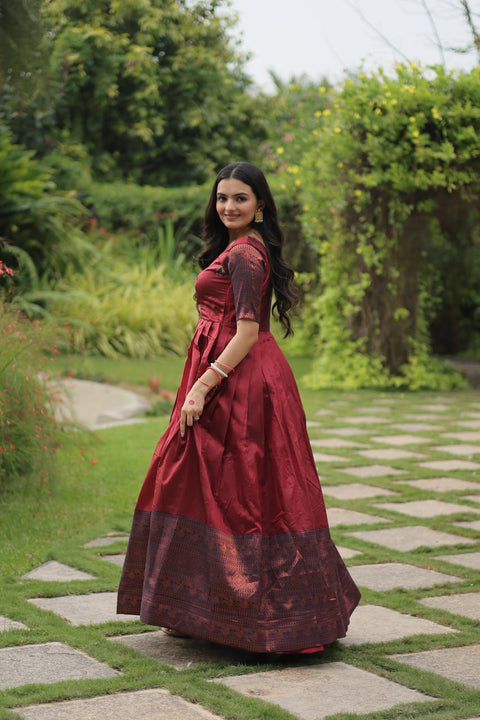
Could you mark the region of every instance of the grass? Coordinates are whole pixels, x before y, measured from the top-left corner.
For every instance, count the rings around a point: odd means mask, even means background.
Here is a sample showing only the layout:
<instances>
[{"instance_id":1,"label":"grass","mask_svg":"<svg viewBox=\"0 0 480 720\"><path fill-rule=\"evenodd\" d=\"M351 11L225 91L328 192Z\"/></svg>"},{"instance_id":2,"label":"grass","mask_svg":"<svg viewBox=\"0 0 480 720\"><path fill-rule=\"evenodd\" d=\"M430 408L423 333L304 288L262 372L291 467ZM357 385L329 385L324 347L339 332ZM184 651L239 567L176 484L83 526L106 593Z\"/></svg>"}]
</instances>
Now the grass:
<instances>
[{"instance_id":1,"label":"grass","mask_svg":"<svg viewBox=\"0 0 480 720\"><path fill-rule=\"evenodd\" d=\"M420 466L418 457L379 462L359 454L360 447L314 448L318 452L343 458L318 463L328 507L351 509L381 518L376 524L332 527L335 543L361 552L346 563L350 566L384 562L400 562L457 576L457 581L426 589L379 591L362 588L362 603L379 605L439 623L456 630L451 634L417 635L385 643L344 646L337 643L318 656L302 659L259 657L201 665L179 671L108 639L113 635L136 633L151 629L134 622L75 627L27 602L32 597L117 590L120 568L101 559L101 553L123 552L126 543L119 541L107 548L83 548L85 541L114 532L128 532L133 507L155 443L167 423L167 417L157 417L140 425L124 426L83 435L80 447L66 444L60 455L58 479L52 484L40 483L22 487L0 497L0 526L2 530L0 593L0 614L25 623L31 630L16 630L0 633L0 647L57 641L76 648L122 672L116 678L60 682L49 685L31 685L0 691L0 720L18 717L13 709L29 704L108 694L119 691L162 687L231 720L292 720L295 716L256 697L245 697L211 680L225 676L335 661L345 662L432 696L432 702L399 706L390 710L363 716L372 720L444 720L470 718L480 713L480 692L441 677L394 661L390 655L424 650L480 644L479 622L420 604L421 598L480 591L480 572L438 559L442 555L480 550L477 532L453 524L473 518L475 503L466 499L473 491L451 491L440 494L410 486L404 481L446 475ZM372 439L403 432L392 427L396 423L414 422L407 415L425 413L424 405L445 406L447 410L432 412L441 422L424 421L436 428L419 433L429 439L426 444L401 447L436 459L455 458L435 448L460 442L443 434L464 429L456 423L474 420L471 414L480 413L480 395L465 391L435 397L430 393L392 394L367 392L347 393L302 391L312 440L332 438L331 429L359 428L362 432L343 437L375 448L390 446ZM350 533L379 527L412 525L412 518L378 504L435 498L465 506L457 515L417 519L413 522L458 536L458 544L439 549L423 548L402 552L366 542ZM163 375L165 387L173 390L180 376L182 361L175 359L147 362L68 358L61 370L76 368L129 384L145 384L152 371ZM92 580L63 583L19 580L23 574L51 558L95 575ZM341 501L328 494L330 486L358 482L398 494ZM371 464L381 462L405 473L365 479L347 476L341 468ZM477 482L480 490L479 470L455 470L447 476ZM389 418L386 422L348 421L352 416ZM298 378L307 370L307 360L292 362ZM355 716L339 714L336 720L348 720ZM468 545L464 540L473 539L476 544Z\"/></svg>"}]
</instances>

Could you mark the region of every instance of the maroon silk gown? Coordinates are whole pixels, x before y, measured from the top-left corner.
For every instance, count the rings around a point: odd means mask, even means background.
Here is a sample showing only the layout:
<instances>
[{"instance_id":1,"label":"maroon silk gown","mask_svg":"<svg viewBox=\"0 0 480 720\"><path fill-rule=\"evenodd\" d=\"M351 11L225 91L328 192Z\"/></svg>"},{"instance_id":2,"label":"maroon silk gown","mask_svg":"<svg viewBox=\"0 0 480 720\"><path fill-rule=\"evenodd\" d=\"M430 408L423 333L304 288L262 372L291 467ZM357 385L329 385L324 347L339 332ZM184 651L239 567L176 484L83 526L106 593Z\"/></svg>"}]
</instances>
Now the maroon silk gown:
<instances>
[{"instance_id":1,"label":"maroon silk gown","mask_svg":"<svg viewBox=\"0 0 480 720\"><path fill-rule=\"evenodd\" d=\"M267 252L258 239L241 237L225 250L196 279L196 294L200 315L168 428L159 441L137 503L118 596L118 613L138 614L145 623L169 627L195 637L257 652L308 652L319 650L346 634L350 616L361 596L331 539L321 488L307 432L304 412L292 372L269 329L271 290ZM180 414L186 393L226 346L235 333L238 318L259 321L259 340L226 381L208 394L201 419L181 437L179 429Z\"/></svg>"}]
</instances>

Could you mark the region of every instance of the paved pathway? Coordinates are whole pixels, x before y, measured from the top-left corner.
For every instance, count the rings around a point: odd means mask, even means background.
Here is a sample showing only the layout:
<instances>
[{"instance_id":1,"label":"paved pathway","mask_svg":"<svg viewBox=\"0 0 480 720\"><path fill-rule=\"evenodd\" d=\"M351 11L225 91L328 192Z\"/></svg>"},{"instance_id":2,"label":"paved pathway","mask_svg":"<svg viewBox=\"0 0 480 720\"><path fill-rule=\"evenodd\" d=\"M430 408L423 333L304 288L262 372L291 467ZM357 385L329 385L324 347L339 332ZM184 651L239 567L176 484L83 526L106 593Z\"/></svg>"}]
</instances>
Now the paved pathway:
<instances>
[{"instance_id":1,"label":"paved pathway","mask_svg":"<svg viewBox=\"0 0 480 720\"><path fill-rule=\"evenodd\" d=\"M417 403L410 398L401 422L389 422L389 416L400 398L386 396L377 407L356 408L353 415L344 414L341 401L319 411L309 429L324 488L332 532L342 554L363 591L363 602L353 615L348 635L336 645L343 650L342 660L325 658L284 661L277 670L244 672L244 664L253 664L246 653L194 640L170 638L157 630L121 633L122 624L133 618L115 615L116 592L107 591L79 594L79 583L91 581L92 575L52 560L26 574L21 582L72 583L72 593L47 592L30 598L29 603L75 627L117 622L116 634L109 625L108 642L123 644L139 655L180 671L204 666L208 680L250 698L276 705L300 720L319 720L337 713L379 713L414 702L412 717L421 719L423 703L429 716L447 718L442 712L442 684L434 695L425 690L432 675L457 685L459 698L480 689L480 596L478 579L480 575L480 400L474 393L465 413L449 396ZM11 633L12 642L0 650L0 689L19 688L32 683L49 684L60 680L79 681L86 678L120 678L121 671L63 642L49 641L16 646L14 631L25 626L14 619L0 616L0 632ZM36 720L87 720L91 718L189 720L222 718L209 710L157 687L17 708L20 717ZM129 393L78 381L72 387L77 415L92 427L121 422L143 408L140 400ZM92 540L79 550L120 568L127 538L112 534ZM419 684L391 680L383 669L392 666L418 669ZM359 651L377 644L381 649L382 664L361 667ZM400 588L405 595L405 607L392 607L391 596ZM409 653L408 641L422 636L424 650ZM470 720L480 717L480 700L474 714L452 714ZM228 669L208 675L208 667L219 663ZM349 459L340 454L348 448Z\"/></svg>"}]
</instances>

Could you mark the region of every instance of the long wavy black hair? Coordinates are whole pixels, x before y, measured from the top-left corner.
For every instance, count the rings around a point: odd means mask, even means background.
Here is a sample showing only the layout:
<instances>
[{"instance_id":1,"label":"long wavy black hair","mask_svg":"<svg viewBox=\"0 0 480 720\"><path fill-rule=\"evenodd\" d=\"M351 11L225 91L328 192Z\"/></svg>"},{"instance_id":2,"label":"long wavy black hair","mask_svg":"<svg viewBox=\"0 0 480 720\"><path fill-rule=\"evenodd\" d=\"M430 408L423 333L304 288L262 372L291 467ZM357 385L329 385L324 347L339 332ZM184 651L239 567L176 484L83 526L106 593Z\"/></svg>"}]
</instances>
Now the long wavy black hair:
<instances>
[{"instance_id":1,"label":"long wavy black hair","mask_svg":"<svg viewBox=\"0 0 480 720\"><path fill-rule=\"evenodd\" d=\"M283 236L278 222L276 205L264 174L259 168L249 162L239 161L228 165L221 170L215 180L205 213L203 237L205 248L199 258L200 268L205 268L229 245L229 233L218 214L216 208L218 184L221 180L235 178L248 185L254 193L258 201L263 202L263 221L259 223L252 222L252 227L262 236L269 257L271 272L271 280L275 298L271 313L277 317L285 331L284 338L293 333L290 319L288 314L298 301L298 292L294 284L294 271L282 255Z\"/></svg>"}]
</instances>

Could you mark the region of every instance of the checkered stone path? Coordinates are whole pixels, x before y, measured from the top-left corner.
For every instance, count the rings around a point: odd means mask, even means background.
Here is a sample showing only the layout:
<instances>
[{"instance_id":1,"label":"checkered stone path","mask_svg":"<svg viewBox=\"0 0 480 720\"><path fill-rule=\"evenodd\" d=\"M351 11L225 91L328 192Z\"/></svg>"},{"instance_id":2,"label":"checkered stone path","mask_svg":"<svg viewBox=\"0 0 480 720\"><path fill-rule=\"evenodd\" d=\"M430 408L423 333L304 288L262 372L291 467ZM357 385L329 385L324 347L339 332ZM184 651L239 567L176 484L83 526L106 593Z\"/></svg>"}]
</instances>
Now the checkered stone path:
<instances>
[{"instance_id":1,"label":"checkered stone path","mask_svg":"<svg viewBox=\"0 0 480 720\"><path fill-rule=\"evenodd\" d=\"M434 530L423 526L407 526L373 530L367 530L347 533L351 536L396 550L403 551L413 550L423 546L432 548L451 545L464 544L475 544L475 540L457 535Z\"/></svg>"},{"instance_id":2,"label":"checkered stone path","mask_svg":"<svg viewBox=\"0 0 480 720\"><path fill-rule=\"evenodd\" d=\"M421 489L439 493L453 491L457 491L477 489L480 491L480 483L479 483L453 478L440 477L442 478L433 478L414 480L400 480L399 482Z\"/></svg>"},{"instance_id":3,"label":"checkered stone path","mask_svg":"<svg viewBox=\"0 0 480 720\"><path fill-rule=\"evenodd\" d=\"M94 698L28 706L17 710L21 716L27 720L169 720L220 720L218 715L214 715L198 705L188 702L161 689L126 692Z\"/></svg>"},{"instance_id":4,"label":"checkered stone path","mask_svg":"<svg viewBox=\"0 0 480 720\"><path fill-rule=\"evenodd\" d=\"M412 501L400 503L389 503L375 504L374 507L378 509L387 510L420 518L429 518L438 516L455 514L469 512L480 512L468 506L454 503L450 503L431 499L433 500L426 500Z\"/></svg>"},{"instance_id":5,"label":"checkered stone path","mask_svg":"<svg viewBox=\"0 0 480 720\"><path fill-rule=\"evenodd\" d=\"M392 655L391 658L399 662L404 663L422 670L435 673L459 683L480 690L480 645L463 647L442 649L415 653Z\"/></svg>"},{"instance_id":6,"label":"checkered stone path","mask_svg":"<svg viewBox=\"0 0 480 720\"><path fill-rule=\"evenodd\" d=\"M279 671L273 671L226 677L216 681L249 697L255 696L279 706L293 714L301 720L319 720L335 713L358 713L361 698L361 713L379 712L401 704L416 702L426 702L434 699L421 693L342 662L331 662L309 667L284 669Z\"/></svg>"},{"instance_id":7,"label":"checkered stone path","mask_svg":"<svg viewBox=\"0 0 480 720\"><path fill-rule=\"evenodd\" d=\"M466 553L437 556L437 559L445 561L453 564L458 565L476 570L480 570L480 552L468 552Z\"/></svg>"},{"instance_id":8,"label":"checkered stone path","mask_svg":"<svg viewBox=\"0 0 480 720\"><path fill-rule=\"evenodd\" d=\"M29 629L26 625L18 621L16 621L2 615L0 615L0 632L6 632L10 630L21 629Z\"/></svg>"},{"instance_id":9,"label":"checkered stone path","mask_svg":"<svg viewBox=\"0 0 480 720\"><path fill-rule=\"evenodd\" d=\"M72 595L49 598L33 598L28 601L42 609L54 612L72 625L85 625L98 624L113 621L134 621L136 616L117 614L116 610L117 592L103 592L80 595Z\"/></svg>"},{"instance_id":10,"label":"checkered stone path","mask_svg":"<svg viewBox=\"0 0 480 720\"><path fill-rule=\"evenodd\" d=\"M471 618L474 620L480 620L480 592L475 593L462 593L437 597L425 598L420 601L423 605Z\"/></svg>"},{"instance_id":11,"label":"checkered stone path","mask_svg":"<svg viewBox=\"0 0 480 720\"><path fill-rule=\"evenodd\" d=\"M340 644L346 646L376 643L383 643L420 634L448 634L456 631L451 628L420 618L414 617L382 606L366 605L360 605L352 615L347 636L339 641Z\"/></svg>"},{"instance_id":12,"label":"checkered stone path","mask_svg":"<svg viewBox=\"0 0 480 720\"><path fill-rule=\"evenodd\" d=\"M360 483L348 483L350 484L334 485L323 485L323 490L324 494L342 500L366 498L382 496L394 496L398 493L379 487L377 487Z\"/></svg>"},{"instance_id":13,"label":"checkered stone path","mask_svg":"<svg viewBox=\"0 0 480 720\"><path fill-rule=\"evenodd\" d=\"M59 642L50 642L43 644L4 648L0 650L0 689L14 688L31 683L41 683L48 684L55 683L61 680L70 680L92 678L111 678L120 675L117 671L77 650Z\"/></svg>"},{"instance_id":14,"label":"checkered stone path","mask_svg":"<svg viewBox=\"0 0 480 720\"><path fill-rule=\"evenodd\" d=\"M56 561L49 561L23 575L23 579L32 579L46 581L67 582L73 580L83 580L94 579L94 576Z\"/></svg>"},{"instance_id":15,"label":"checkered stone path","mask_svg":"<svg viewBox=\"0 0 480 720\"><path fill-rule=\"evenodd\" d=\"M380 591L386 591L398 588L410 589L431 587L437 585L461 581L460 578L407 564L390 562L368 565L357 565L350 568L350 573L357 585Z\"/></svg>"}]
</instances>

